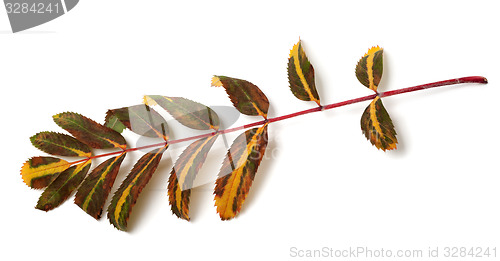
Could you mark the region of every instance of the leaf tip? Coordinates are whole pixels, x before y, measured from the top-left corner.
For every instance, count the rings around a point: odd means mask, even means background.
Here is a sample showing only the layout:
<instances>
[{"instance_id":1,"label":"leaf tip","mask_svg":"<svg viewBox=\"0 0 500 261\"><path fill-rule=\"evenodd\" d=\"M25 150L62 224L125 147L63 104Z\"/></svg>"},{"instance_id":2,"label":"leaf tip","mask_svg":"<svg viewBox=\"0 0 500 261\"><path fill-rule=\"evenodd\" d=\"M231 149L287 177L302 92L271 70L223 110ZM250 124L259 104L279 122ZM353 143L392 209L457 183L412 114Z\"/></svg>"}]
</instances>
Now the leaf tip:
<instances>
[{"instance_id":1,"label":"leaf tip","mask_svg":"<svg viewBox=\"0 0 500 261\"><path fill-rule=\"evenodd\" d=\"M300 44L301 46L301 40L299 36L299 41L294 45L290 51L289 58L291 58L295 55L296 56L298 56L299 50Z\"/></svg>"},{"instance_id":2,"label":"leaf tip","mask_svg":"<svg viewBox=\"0 0 500 261\"><path fill-rule=\"evenodd\" d=\"M383 47L382 49L381 47L377 45L378 46L373 46L367 51L363 57L366 56L371 55L377 52L378 51L383 51Z\"/></svg>"},{"instance_id":3,"label":"leaf tip","mask_svg":"<svg viewBox=\"0 0 500 261\"><path fill-rule=\"evenodd\" d=\"M143 100L143 104L147 105L148 106L152 106L157 105L157 103L153 98L152 99L150 95L144 95Z\"/></svg>"},{"instance_id":4,"label":"leaf tip","mask_svg":"<svg viewBox=\"0 0 500 261\"><path fill-rule=\"evenodd\" d=\"M211 82L211 86L214 87L221 87L223 86L221 81L219 77L220 76L213 76Z\"/></svg>"}]
</instances>

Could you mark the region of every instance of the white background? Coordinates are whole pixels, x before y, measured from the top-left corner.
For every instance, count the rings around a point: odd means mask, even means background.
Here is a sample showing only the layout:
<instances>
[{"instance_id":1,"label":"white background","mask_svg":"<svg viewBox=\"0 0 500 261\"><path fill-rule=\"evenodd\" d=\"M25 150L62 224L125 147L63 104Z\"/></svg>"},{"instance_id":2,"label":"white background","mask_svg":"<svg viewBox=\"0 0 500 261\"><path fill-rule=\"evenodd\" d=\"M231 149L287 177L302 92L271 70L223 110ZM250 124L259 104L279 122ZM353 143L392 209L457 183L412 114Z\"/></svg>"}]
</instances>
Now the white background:
<instances>
[{"instance_id":1,"label":"white background","mask_svg":"<svg viewBox=\"0 0 500 261\"><path fill-rule=\"evenodd\" d=\"M420 1L410 4L399 1L345 1L333 3L326 1L82 1L69 13L51 22L18 34L12 34L6 13L0 11L0 61L2 161L1 213L1 259L48 260L100 260L106 258L116 260L170 260L202 258L223 260L292 259L290 248L305 249L364 247L374 249L427 249L431 247L500 247L500 182L498 166L499 131L498 108L500 65L498 27L500 23L496 1ZM181 148L166 154L155 176L141 195L130 219L128 234L114 229L105 218L96 222L69 200L58 208L47 213L34 209L41 191L29 189L22 181L18 170L29 157L44 154L31 146L29 136L44 130L60 131L50 117L58 112L75 111L101 122L107 109L139 104L144 93L186 97L208 105L231 105L223 89L210 87L211 76L217 74L246 79L259 86L271 101L269 116L273 117L313 107L315 103L299 101L289 92L286 69L289 50L300 38L315 69L317 86L323 105L372 94L355 79L354 66L370 46L379 45L384 48L384 75L379 90L384 91L463 76L482 75L489 79L489 85L466 84L384 98L384 104L395 124L400 144L398 150L385 153L376 149L361 134L359 120L367 102L291 119L270 125L270 144L242 212L232 221L221 222L213 206L212 183L196 188L192 194L191 223L178 219L170 213L166 189L168 174ZM226 150L219 139L200 175L215 176ZM134 153L122 167L119 178L123 179L141 153ZM174 138L182 138L192 133L172 123ZM237 125L253 122L259 118L240 117ZM127 132L128 142L133 146L137 137Z\"/></svg>"}]
</instances>

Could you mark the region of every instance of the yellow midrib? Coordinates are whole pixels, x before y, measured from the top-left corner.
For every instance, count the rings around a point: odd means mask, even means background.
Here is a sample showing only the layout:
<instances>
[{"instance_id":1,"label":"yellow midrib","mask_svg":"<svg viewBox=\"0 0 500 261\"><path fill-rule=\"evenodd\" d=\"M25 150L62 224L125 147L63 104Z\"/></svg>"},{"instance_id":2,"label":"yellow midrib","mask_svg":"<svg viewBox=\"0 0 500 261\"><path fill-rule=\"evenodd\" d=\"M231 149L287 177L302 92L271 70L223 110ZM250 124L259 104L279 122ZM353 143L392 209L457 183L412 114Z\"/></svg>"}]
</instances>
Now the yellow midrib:
<instances>
[{"instance_id":1,"label":"yellow midrib","mask_svg":"<svg viewBox=\"0 0 500 261\"><path fill-rule=\"evenodd\" d=\"M381 98L378 96L371 102L370 107L370 118L374 127L379 134L383 134L380 124L376 116L376 105L375 107L376 102Z\"/></svg>"},{"instance_id":2,"label":"yellow midrib","mask_svg":"<svg viewBox=\"0 0 500 261\"><path fill-rule=\"evenodd\" d=\"M129 193L132 187L141 176L141 174L138 174L130 183L124 191L118 201L116 206L114 215L116 223L117 222L118 222L120 213L123 205L124 204ZM162 154L158 153L153 157L152 157L150 161L145 165L139 173L143 172L156 158L159 154L160 156Z\"/></svg>"},{"instance_id":3,"label":"yellow midrib","mask_svg":"<svg viewBox=\"0 0 500 261\"><path fill-rule=\"evenodd\" d=\"M202 144L198 148L195 152L191 154L191 156L182 169L179 175L177 175L178 182L178 186L176 190L176 204L180 212L181 210L182 212L181 208L182 196L181 198L183 184L185 181L188 172L194 160L208 142L214 137L216 137L216 135L215 135L206 139L206 141Z\"/></svg>"},{"instance_id":4,"label":"yellow midrib","mask_svg":"<svg viewBox=\"0 0 500 261\"><path fill-rule=\"evenodd\" d=\"M231 216L232 213L228 213L228 210L232 212L232 208L228 208L229 203L230 199L236 200L235 196L237 192L241 178L242 173L245 165L244 164L247 160L250 154L252 149L257 143L256 137L260 135L263 131L266 125L265 126L260 127L257 132L253 136L251 142L247 144L245 152L241 156L238 161L236 166L240 166L231 172L233 173L227 174L231 176L227 184L231 183L231 187L228 193L223 193L223 196L221 198L222 202L225 202L222 207L224 212L220 213L225 217Z\"/></svg>"},{"instance_id":5,"label":"yellow midrib","mask_svg":"<svg viewBox=\"0 0 500 261\"><path fill-rule=\"evenodd\" d=\"M317 102L319 105L319 100L316 99L312 94L310 87L307 82L304 75L301 66L300 68L299 53L299 48L300 42L293 47L292 54L293 59L294 57L294 62L295 68L300 80L309 96L310 100Z\"/></svg>"},{"instance_id":6,"label":"yellow midrib","mask_svg":"<svg viewBox=\"0 0 500 261\"><path fill-rule=\"evenodd\" d=\"M104 180L107 174L114 165L121 155L117 157L116 157L114 161L108 166L103 174L101 174L101 176L90 192L88 194L83 204L82 203L82 208L85 210L87 210L88 206L90 203L92 196L95 192L97 186L100 182ZM106 175L102 175L105 173L106 173Z\"/></svg>"},{"instance_id":7,"label":"yellow midrib","mask_svg":"<svg viewBox=\"0 0 500 261\"><path fill-rule=\"evenodd\" d=\"M29 163L25 163L27 164L22 168L22 176L25 183L29 185L33 179L41 177L47 175L47 171L51 170L52 173L62 172L68 168L67 165L71 164L70 163L66 161L59 161L61 162L56 162L38 167L32 168L30 167Z\"/></svg>"}]
</instances>

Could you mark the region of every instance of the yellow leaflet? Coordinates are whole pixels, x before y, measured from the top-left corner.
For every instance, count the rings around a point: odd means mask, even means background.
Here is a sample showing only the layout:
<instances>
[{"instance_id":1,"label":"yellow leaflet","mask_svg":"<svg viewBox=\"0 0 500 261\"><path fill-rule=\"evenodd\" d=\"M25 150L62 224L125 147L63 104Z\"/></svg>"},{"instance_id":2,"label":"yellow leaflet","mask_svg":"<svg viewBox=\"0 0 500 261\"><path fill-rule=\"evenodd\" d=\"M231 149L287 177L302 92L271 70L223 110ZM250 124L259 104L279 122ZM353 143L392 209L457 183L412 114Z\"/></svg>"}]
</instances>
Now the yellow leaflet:
<instances>
[{"instance_id":1,"label":"yellow leaflet","mask_svg":"<svg viewBox=\"0 0 500 261\"><path fill-rule=\"evenodd\" d=\"M218 209L221 208L223 212L219 212L222 217L228 218L233 217L235 213L234 214L231 207L230 207L237 198L238 188L240 184L243 173L245 169L246 162L252 150L257 144L260 138L259 138L265 129L267 123L259 128L252 138L250 142L248 142L245 151L237 161L235 165L237 168L227 175L231 175L226 184L231 184L229 191L225 189L223 194L219 201L221 204L217 205Z\"/></svg>"},{"instance_id":2,"label":"yellow leaflet","mask_svg":"<svg viewBox=\"0 0 500 261\"><path fill-rule=\"evenodd\" d=\"M41 177L54 174L59 173L67 169L70 165L70 163L62 159L58 159L58 161L47 164L43 164L42 162L32 162L36 160L38 161L42 161L44 157L36 157L30 160L29 160L22 165L21 173L24 183L31 187L33 180ZM33 164L40 164L39 166L33 167Z\"/></svg>"},{"instance_id":3,"label":"yellow leaflet","mask_svg":"<svg viewBox=\"0 0 500 261\"><path fill-rule=\"evenodd\" d=\"M307 82L303 73L302 69L300 65L299 55L301 56L305 56L305 54L301 47L300 49L301 42L299 39L299 42L293 46L292 50L290 52L290 58L294 57L294 63L296 71L298 75L305 90L309 96L310 100L314 101L319 105L320 105L320 101L313 96L310 87Z\"/></svg>"}]
</instances>

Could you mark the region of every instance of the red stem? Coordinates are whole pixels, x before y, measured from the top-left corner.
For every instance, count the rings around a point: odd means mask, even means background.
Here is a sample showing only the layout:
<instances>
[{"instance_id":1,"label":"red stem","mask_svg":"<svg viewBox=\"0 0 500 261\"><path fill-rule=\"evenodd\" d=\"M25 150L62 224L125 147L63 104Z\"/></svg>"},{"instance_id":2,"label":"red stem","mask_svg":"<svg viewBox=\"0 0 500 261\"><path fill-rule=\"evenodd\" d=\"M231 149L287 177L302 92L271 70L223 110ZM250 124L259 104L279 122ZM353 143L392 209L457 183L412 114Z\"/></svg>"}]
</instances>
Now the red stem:
<instances>
[{"instance_id":1,"label":"red stem","mask_svg":"<svg viewBox=\"0 0 500 261\"><path fill-rule=\"evenodd\" d=\"M127 152L156 147L164 146L168 144L174 144L183 142L207 137L219 134L223 134L258 126L265 124L267 122L271 123L311 113L335 108L374 99L377 96L386 97L411 92L442 86L464 83L478 83L485 84L489 81L484 77L478 76L470 76L442 81L426 84L379 93L374 94L327 105L301 111L273 118L270 118L241 126L224 130L221 130L195 136L193 136L175 140L133 148L129 148L124 150L93 156L92 157L72 162L71 165L83 162L92 159L115 155Z\"/></svg>"}]
</instances>

